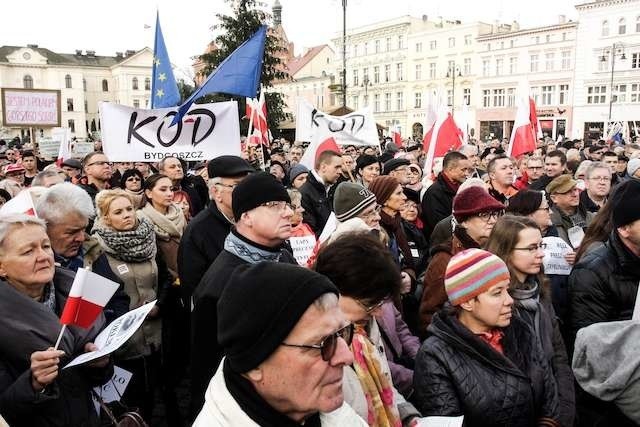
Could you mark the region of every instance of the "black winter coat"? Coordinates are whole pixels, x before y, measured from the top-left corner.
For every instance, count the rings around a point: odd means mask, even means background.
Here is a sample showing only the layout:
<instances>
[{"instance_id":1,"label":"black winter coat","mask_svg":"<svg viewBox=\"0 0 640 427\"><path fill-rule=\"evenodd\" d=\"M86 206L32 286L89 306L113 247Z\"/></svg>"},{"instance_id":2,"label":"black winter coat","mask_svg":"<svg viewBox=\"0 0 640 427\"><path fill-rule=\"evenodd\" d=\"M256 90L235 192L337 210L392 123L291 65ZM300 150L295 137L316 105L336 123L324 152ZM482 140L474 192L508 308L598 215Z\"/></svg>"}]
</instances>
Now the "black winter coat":
<instances>
[{"instance_id":1,"label":"black winter coat","mask_svg":"<svg viewBox=\"0 0 640 427\"><path fill-rule=\"evenodd\" d=\"M310 172L304 185L299 189L302 196L301 200L301 204L305 211L303 214L303 222L309 225L316 235L319 236L323 229L333 209L333 202L332 191L328 194L323 184L317 180L313 173Z\"/></svg>"},{"instance_id":2,"label":"black winter coat","mask_svg":"<svg viewBox=\"0 0 640 427\"><path fill-rule=\"evenodd\" d=\"M428 240L438 222L450 215L451 215L453 199L456 192L448 186L443 177L443 173L440 173L435 181L426 191L422 199L421 206L422 210L422 220L424 224L423 231L424 236Z\"/></svg>"},{"instance_id":3,"label":"black winter coat","mask_svg":"<svg viewBox=\"0 0 640 427\"><path fill-rule=\"evenodd\" d=\"M505 336L502 341L505 355L500 354L459 322L451 308L446 308L435 314L428 330L430 334L417 354L414 376L415 400L423 416L464 416L465 427L503 426L507 427L536 426L542 418L558 420L558 403L556 387L551 370L530 328L521 320L514 316L509 326L504 329Z\"/></svg>"}]
</instances>

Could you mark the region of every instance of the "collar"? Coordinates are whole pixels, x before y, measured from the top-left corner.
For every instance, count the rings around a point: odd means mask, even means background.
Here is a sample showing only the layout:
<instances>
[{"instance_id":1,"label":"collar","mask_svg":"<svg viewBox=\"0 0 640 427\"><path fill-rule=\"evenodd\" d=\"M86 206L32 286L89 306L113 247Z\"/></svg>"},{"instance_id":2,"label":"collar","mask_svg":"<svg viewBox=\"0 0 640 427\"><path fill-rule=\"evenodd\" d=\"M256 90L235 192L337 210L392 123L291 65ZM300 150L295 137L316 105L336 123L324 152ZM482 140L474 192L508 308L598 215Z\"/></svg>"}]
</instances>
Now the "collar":
<instances>
[{"instance_id":1,"label":"collar","mask_svg":"<svg viewBox=\"0 0 640 427\"><path fill-rule=\"evenodd\" d=\"M209 208L214 216L218 214L231 225L235 224L235 221L231 218L227 217L222 210L218 207L216 201L212 200Z\"/></svg>"},{"instance_id":2,"label":"collar","mask_svg":"<svg viewBox=\"0 0 640 427\"><path fill-rule=\"evenodd\" d=\"M254 264L264 261L278 262L282 254L282 250L280 247L274 248L267 247L251 241L237 232L234 228L233 228L224 241L224 249L242 259L247 263Z\"/></svg>"},{"instance_id":3,"label":"collar","mask_svg":"<svg viewBox=\"0 0 640 427\"><path fill-rule=\"evenodd\" d=\"M318 183L322 184L325 188L327 188L331 185L327 185L324 181L323 178L319 175L315 169L311 169L311 173L314 177Z\"/></svg>"}]
</instances>

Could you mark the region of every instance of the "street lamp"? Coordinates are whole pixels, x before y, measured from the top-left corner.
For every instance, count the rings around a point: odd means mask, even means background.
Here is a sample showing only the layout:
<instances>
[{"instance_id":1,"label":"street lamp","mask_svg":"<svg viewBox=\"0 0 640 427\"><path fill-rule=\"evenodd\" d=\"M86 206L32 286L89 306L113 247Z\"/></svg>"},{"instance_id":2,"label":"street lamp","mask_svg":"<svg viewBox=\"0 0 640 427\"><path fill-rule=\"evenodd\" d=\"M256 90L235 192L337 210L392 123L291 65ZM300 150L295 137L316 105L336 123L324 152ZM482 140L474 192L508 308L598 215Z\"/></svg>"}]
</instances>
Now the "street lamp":
<instances>
[{"instance_id":1,"label":"street lamp","mask_svg":"<svg viewBox=\"0 0 640 427\"><path fill-rule=\"evenodd\" d=\"M455 102L455 83L456 77L462 77L462 75L459 66L457 66L454 61L454 63L448 69L446 76L447 78L451 78L452 80L452 96L451 109L452 117L454 116Z\"/></svg>"},{"instance_id":2,"label":"street lamp","mask_svg":"<svg viewBox=\"0 0 640 427\"><path fill-rule=\"evenodd\" d=\"M346 16L347 0L342 0L343 16L343 53L342 51L343 57L343 68L342 72L343 76L342 86L343 94L343 108L346 108L346 90L347 86L346 81L346 26Z\"/></svg>"},{"instance_id":3,"label":"street lamp","mask_svg":"<svg viewBox=\"0 0 640 427\"><path fill-rule=\"evenodd\" d=\"M364 90L365 107L368 106L368 87L372 87L372 82L369 80L368 75L364 75L363 81L361 85L360 86L365 89Z\"/></svg>"},{"instance_id":4,"label":"street lamp","mask_svg":"<svg viewBox=\"0 0 640 427\"><path fill-rule=\"evenodd\" d=\"M621 43L614 43L611 48L610 52L612 65L611 67L610 88L611 92L610 97L608 117L608 121L607 126L611 123L612 110L613 98L613 89L615 66L615 60L618 55L621 60L626 60L626 57L624 49L624 45ZM609 59L607 57L609 53L605 50L600 58L601 62L605 62Z\"/></svg>"}]
</instances>

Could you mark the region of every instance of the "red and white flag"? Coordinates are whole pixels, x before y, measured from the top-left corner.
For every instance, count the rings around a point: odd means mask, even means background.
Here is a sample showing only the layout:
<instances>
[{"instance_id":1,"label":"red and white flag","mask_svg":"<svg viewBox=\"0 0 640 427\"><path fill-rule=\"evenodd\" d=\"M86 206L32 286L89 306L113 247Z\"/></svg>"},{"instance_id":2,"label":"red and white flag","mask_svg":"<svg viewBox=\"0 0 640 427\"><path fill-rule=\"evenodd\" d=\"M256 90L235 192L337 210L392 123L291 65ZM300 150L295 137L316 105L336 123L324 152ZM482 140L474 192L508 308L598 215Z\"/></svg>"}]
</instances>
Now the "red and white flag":
<instances>
[{"instance_id":1,"label":"red and white flag","mask_svg":"<svg viewBox=\"0 0 640 427\"><path fill-rule=\"evenodd\" d=\"M403 142L402 139L401 134L396 127L395 127L391 129L390 135L393 141L397 148L404 148Z\"/></svg>"},{"instance_id":2,"label":"red and white flag","mask_svg":"<svg viewBox=\"0 0 640 427\"><path fill-rule=\"evenodd\" d=\"M89 328L97 318L118 288L118 284L101 276L83 268L79 268L77 272L66 302L65 306L60 317L60 323L64 325L74 325L83 328Z\"/></svg>"},{"instance_id":3,"label":"red and white flag","mask_svg":"<svg viewBox=\"0 0 640 427\"><path fill-rule=\"evenodd\" d=\"M426 153L426 159L424 168L424 176L430 176L435 158L444 156L450 150L459 148L462 144L462 132L456 124L450 112L445 107L439 108L437 120L431 128L423 138L423 149Z\"/></svg>"},{"instance_id":4,"label":"red and white flag","mask_svg":"<svg viewBox=\"0 0 640 427\"><path fill-rule=\"evenodd\" d=\"M520 98L512 132L507 150L507 156L516 158L525 153L534 151L536 148L537 135L539 131L539 128L534 100L530 97L525 98Z\"/></svg>"},{"instance_id":5,"label":"red and white flag","mask_svg":"<svg viewBox=\"0 0 640 427\"><path fill-rule=\"evenodd\" d=\"M268 146L269 144L269 131L267 121L267 110L264 93L264 90L261 90L259 99L257 100L253 98L246 98L246 108L245 112L246 116L250 120L249 131L250 138L256 137L261 144Z\"/></svg>"},{"instance_id":6,"label":"red and white flag","mask_svg":"<svg viewBox=\"0 0 640 427\"><path fill-rule=\"evenodd\" d=\"M0 215L17 214L24 214L32 216L37 217L31 193L29 189L24 189L0 208Z\"/></svg>"},{"instance_id":7,"label":"red and white flag","mask_svg":"<svg viewBox=\"0 0 640 427\"><path fill-rule=\"evenodd\" d=\"M300 161L300 164L304 165L310 170L315 169L315 164L317 159L323 151L334 151L338 153L342 153L338 145L333 137L329 136L321 140L317 140L312 142L304 153Z\"/></svg>"}]
</instances>

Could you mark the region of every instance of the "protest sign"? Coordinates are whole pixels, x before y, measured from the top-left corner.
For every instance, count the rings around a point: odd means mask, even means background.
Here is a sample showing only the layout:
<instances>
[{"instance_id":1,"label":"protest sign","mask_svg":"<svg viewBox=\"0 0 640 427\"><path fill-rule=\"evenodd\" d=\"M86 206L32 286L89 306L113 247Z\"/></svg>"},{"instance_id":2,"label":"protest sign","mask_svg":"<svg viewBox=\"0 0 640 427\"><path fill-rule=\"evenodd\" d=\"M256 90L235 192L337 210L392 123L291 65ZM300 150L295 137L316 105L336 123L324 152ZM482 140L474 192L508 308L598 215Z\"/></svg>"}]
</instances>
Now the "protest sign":
<instances>
[{"instance_id":1,"label":"protest sign","mask_svg":"<svg viewBox=\"0 0 640 427\"><path fill-rule=\"evenodd\" d=\"M462 427L464 419L464 416L453 417L441 416L430 416L418 419L417 427Z\"/></svg>"},{"instance_id":2,"label":"protest sign","mask_svg":"<svg viewBox=\"0 0 640 427\"><path fill-rule=\"evenodd\" d=\"M290 243L293 253L294 257L300 266L306 266L308 260L312 253L316 243L316 239L314 235L307 235L309 236L293 237L290 238Z\"/></svg>"},{"instance_id":3,"label":"protest sign","mask_svg":"<svg viewBox=\"0 0 640 427\"><path fill-rule=\"evenodd\" d=\"M86 155L94 151L95 152L94 143L90 141L76 141L71 144L73 157L82 158Z\"/></svg>"},{"instance_id":4,"label":"protest sign","mask_svg":"<svg viewBox=\"0 0 640 427\"><path fill-rule=\"evenodd\" d=\"M124 393L132 377L132 373L114 365L114 374L106 383L99 387L95 387L94 390L97 395L101 397L104 403L108 403L121 400L120 399Z\"/></svg>"},{"instance_id":5,"label":"protest sign","mask_svg":"<svg viewBox=\"0 0 640 427\"><path fill-rule=\"evenodd\" d=\"M373 116L369 108L358 110L343 116L333 116L316 109L309 103L303 99L299 99L296 120L296 140L312 142L320 137L325 138L333 137L339 145L374 146L378 146L379 141L376 124Z\"/></svg>"},{"instance_id":6,"label":"protest sign","mask_svg":"<svg viewBox=\"0 0 640 427\"><path fill-rule=\"evenodd\" d=\"M56 158L59 152L62 140L58 135L56 138L52 137L43 137L38 140L38 151L39 155L43 158L50 159Z\"/></svg>"},{"instance_id":7,"label":"protest sign","mask_svg":"<svg viewBox=\"0 0 640 427\"><path fill-rule=\"evenodd\" d=\"M63 369L82 364L109 354L121 347L136 331L142 324L147 315L155 305L156 301L154 300L119 317L106 327L96 338L93 342L99 350L85 353L77 357L64 367Z\"/></svg>"},{"instance_id":8,"label":"protest sign","mask_svg":"<svg viewBox=\"0 0 640 427\"><path fill-rule=\"evenodd\" d=\"M179 157L188 161L195 160L200 161L209 160L222 155L241 155L238 111L236 101L220 102L221 103L193 104L183 119L176 126L168 127L176 113L176 108L146 109L138 109L116 104L104 102L100 104L101 131L104 152L110 161L129 161L154 162L170 156Z\"/></svg>"},{"instance_id":9,"label":"protest sign","mask_svg":"<svg viewBox=\"0 0 640 427\"><path fill-rule=\"evenodd\" d=\"M37 126L41 127L50 126L60 126L60 90L5 88L1 88L2 114L2 121L5 126L14 126L18 127L31 126Z\"/></svg>"},{"instance_id":10,"label":"protest sign","mask_svg":"<svg viewBox=\"0 0 640 427\"><path fill-rule=\"evenodd\" d=\"M546 244L545 253L543 261L544 269L544 274L569 275L572 269L572 266L568 264L564 257L574 250L565 241L558 237L543 237L543 243Z\"/></svg>"}]
</instances>

